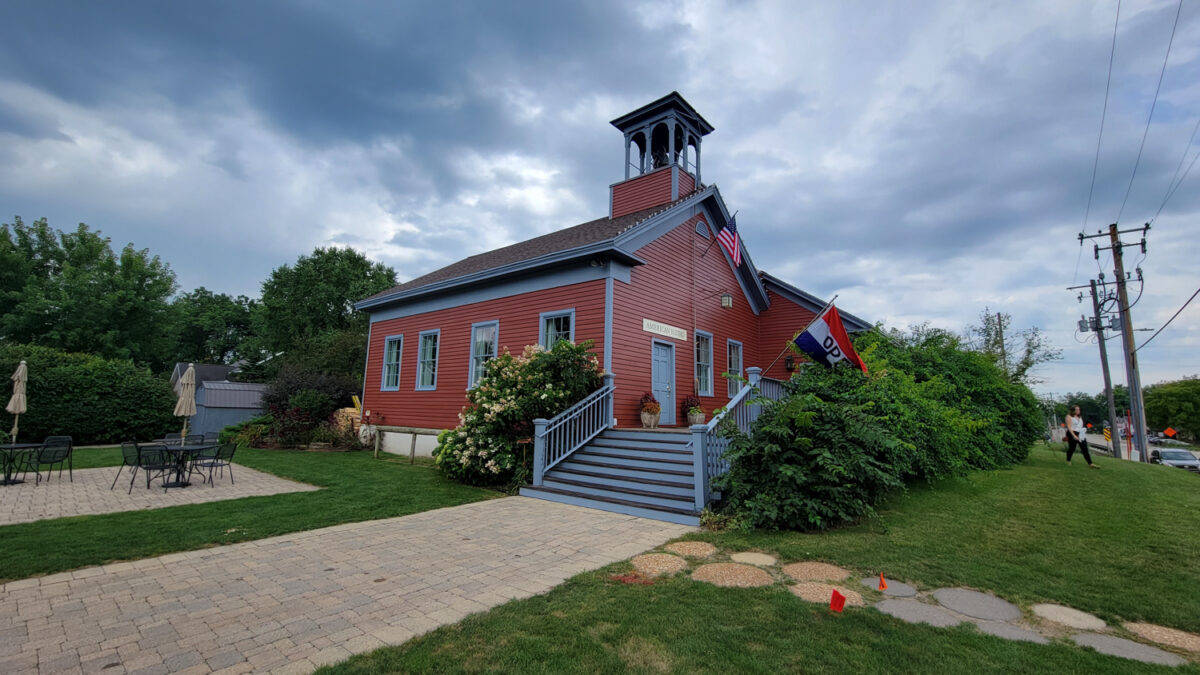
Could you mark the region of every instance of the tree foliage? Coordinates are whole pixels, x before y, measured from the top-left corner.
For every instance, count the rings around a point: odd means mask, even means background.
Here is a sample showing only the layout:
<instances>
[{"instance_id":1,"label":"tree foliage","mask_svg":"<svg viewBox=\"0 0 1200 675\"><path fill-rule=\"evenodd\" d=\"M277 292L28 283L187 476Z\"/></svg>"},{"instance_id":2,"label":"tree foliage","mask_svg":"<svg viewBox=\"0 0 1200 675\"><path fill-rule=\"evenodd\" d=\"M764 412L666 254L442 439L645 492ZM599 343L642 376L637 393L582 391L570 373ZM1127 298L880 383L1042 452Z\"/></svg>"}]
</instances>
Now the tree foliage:
<instances>
[{"instance_id":1,"label":"tree foliage","mask_svg":"<svg viewBox=\"0 0 1200 675\"><path fill-rule=\"evenodd\" d=\"M170 331L171 315L169 299L176 289L175 275L167 264L130 244L117 253L112 248L110 240L81 223L73 233L52 230L44 218L27 227L19 217L0 227L0 291L0 336L9 341L42 345L72 352L84 352L111 359L128 359L161 371L174 357Z\"/></svg>"},{"instance_id":2,"label":"tree foliage","mask_svg":"<svg viewBox=\"0 0 1200 675\"><path fill-rule=\"evenodd\" d=\"M311 255L300 257L294 265L284 265L275 269L263 284L261 304L255 316L255 330L263 341L263 347L276 352L289 350L304 340L309 340L328 332L352 330L360 332L365 343L366 316L354 309L354 302L391 287L396 284L395 271L380 263L374 263L352 248L316 248Z\"/></svg>"},{"instance_id":3,"label":"tree foliage","mask_svg":"<svg viewBox=\"0 0 1200 675\"><path fill-rule=\"evenodd\" d=\"M1154 431L1161 431L1169 427L1173 428L1182 436L1193 441L1200 440L1200 380L1195 375L1184 379L1152 385L1144 389L1144 401L1148 426Z\"/></svg>"},{"instance_id":4,"label":"tree foliage","mask_svg":"<svg viewBox=\"0 0 1200 675\"><path fill-rule=\"evenodd\" d=\"M239 348L251 335L251 314L257 303L243 295L235 297L225 294L218 294L201 287L193 291L178 296L172 304L177 345L174 360L180 362L227 364L235 360Z\"/></svg>"},{"instance_id":5,"label":"tree foliage","mask_svg":"<svg viewBox=\"0 0 1200 675\"><path fill-rule=\"evenodd\" d=\"M976 350L988 356L1012 382L1028 385L1036 384L1042 381L1034 372L1041 364L1061 359L1061 350L1054 347L1038 327L1013 330L1011 314L999 312L994 313L986 306L980 316L980 324L968 327L968 339L972 341Z\"/></svg>"}]
</instances>

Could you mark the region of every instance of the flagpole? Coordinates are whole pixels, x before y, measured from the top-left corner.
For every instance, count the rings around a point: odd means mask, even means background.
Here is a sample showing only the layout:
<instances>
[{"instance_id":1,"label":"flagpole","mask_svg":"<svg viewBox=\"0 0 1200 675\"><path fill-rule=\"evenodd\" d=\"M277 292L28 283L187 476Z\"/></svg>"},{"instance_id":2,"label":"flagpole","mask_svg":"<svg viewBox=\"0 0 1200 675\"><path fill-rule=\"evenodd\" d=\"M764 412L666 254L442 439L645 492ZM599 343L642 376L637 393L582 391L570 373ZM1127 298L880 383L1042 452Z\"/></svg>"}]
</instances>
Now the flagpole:
<instances>
[{"instance_id":1,"label":"flagpole","mask_svg":"<svg viewBox=\"0 0 1200 675\"><path fill-rule=\"evenodd\" d=\"M816 316L805 325L803 329L794 334L792 339L788 341L787 345L784 349L762 372L767 373L773 365L789 350L796 337L804 332L814 323L823 316L826 311L831 307L838 296L836 293L826 304Z\"/></svg>"}]
</instances>

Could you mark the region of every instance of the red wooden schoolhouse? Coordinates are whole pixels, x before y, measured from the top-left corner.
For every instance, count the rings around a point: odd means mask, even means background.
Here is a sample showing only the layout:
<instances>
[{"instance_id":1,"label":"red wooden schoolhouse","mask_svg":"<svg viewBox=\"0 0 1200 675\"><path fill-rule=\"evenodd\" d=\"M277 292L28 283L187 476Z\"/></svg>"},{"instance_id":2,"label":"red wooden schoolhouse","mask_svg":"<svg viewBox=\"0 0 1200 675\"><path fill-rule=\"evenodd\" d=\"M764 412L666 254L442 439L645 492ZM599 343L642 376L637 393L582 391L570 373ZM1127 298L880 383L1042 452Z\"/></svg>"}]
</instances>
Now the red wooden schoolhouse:
<instances>
[{"instance_id":1,"label":"red wooden schoolhouse","mask_svg":"<svg viewBox=\"0 0 1200 675\"><path fill-rule=\"evenodd\" d=\"M530 495L690 523L708 498L704 477L691 471L696 451L680 403L695 394L708 416L738 396L742 383L722 376L732 372L752 380L784 380L797 365L790 353L779 358L791 339L826 303L757 267L740 239L740 266L715 239L732 217L719 189L701 180L701 143L714 127L675 92L611 121L624 136L625 178L611 186L609 215L499 249L471 256L356 303L371 318L363 402L370 423L385 431L391 449L431 448L436 431L456 426L467 390L481 377L481 365L505 348L517 353L529 344L553 345L557 340L590 341L609 377L603 428L562 457L545 458ZM661 402L663 432L648 436L629 430L641 428L639 398L648 390ZM844 311L840 314L848 330L866 330L867 323Z\"/></svg>"}]
</instances>

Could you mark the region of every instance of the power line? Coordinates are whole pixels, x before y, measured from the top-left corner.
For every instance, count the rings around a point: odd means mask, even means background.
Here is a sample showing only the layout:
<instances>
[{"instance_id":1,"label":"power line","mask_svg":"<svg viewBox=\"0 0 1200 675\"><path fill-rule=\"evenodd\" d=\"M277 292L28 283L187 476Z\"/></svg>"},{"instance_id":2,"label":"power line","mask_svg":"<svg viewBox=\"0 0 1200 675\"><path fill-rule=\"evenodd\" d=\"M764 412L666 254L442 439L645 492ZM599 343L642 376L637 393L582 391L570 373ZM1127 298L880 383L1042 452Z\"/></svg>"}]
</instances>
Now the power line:
<instances>
[{"instance_id":1,"label":"power line","mask_svg":"<svg viewBox=\"0 0 1200 675\"><path fill-rule=\"evenodd\" d=\"M1170 53L1182 6L1182 0L1178 2L1177 11L1160 74L1154 97L1135 163L1128 187L1116 220L1119 224L1140 164L1140 160L1153 116Z\"/></svg>"},{"instance_id":2,"label":"power line","mask_svg":"<svg viewBox=\"0 0 1200 675\"><path fill-rule=\"evenodd\" d=\"M1112 40L1104 100L1096 149L1087 204L1083 224L1082 231L1087 231L1087 222L1090 215L1090 207L1092 203L1104 128L1111 83L1111 79L1118 31L1120 12L1120 0L1118 0ZM1078 263L1076 269L1076 276L1078 269ZM1076 283L1073 278L1072 284Z\"/></svg>"},{"instance_id":3,"label":"power line","mask_svg":"<svg viewBox=\"0 0 1200 675\"><path fill-rule=\"evenodd\" d=\"M1173 316L1148 339L1136 349L1139 350L1145 347L1177 317L1200 292L1200 288L1198 288L1188 300L1177 310Z\"/></svg>"},{"instance_id":4,"label":"power line","mask_svg":"<svg viewBox=\"0 0 1200 675\"><path fill-rule=\"evenodd\" d=\"M1162 202L1159 208L1151 222L1155 220L1161 212L1177 187L1176 178L1181 183L1183 179L1191 169L1196 160L1195 157L1181 178L1179 175L1195 137L1200 128L1200 118L1198 118L1195 126L1181 156L1180 161L1170 181ZM1200 157L1200 152L1198 152L1196 157Z\"/></svg>"},{"instance_id":5,"label":"power line","mask_svg":"<svg viewBox=\"0 0 1200 675\"><path fill-rule=\"evenodd\" d=\"M1200 151L1198 151L1189 164L1188 168L1183 173L1175 184L1173 188L1171 188L1155 216L1155 218L1161 213L1167 202L1175 193L1195 164L1200 157Z\"/></svg>"}]
</instances>

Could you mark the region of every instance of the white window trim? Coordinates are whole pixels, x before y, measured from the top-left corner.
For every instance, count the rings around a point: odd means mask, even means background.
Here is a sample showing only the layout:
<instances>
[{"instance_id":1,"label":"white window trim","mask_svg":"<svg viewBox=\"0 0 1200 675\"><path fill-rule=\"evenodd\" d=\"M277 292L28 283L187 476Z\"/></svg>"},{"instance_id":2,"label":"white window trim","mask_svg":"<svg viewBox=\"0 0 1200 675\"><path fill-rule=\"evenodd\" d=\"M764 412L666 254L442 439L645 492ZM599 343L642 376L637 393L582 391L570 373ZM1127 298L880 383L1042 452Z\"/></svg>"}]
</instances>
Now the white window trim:
<instances>
[{"instance_id":1,"label":"white window trim","mask_svg":"<svg viewBox=\"0 0 1200 675\"><path fill-rule=\"evenodd\" d=\"M397 335L389 335L384 338L382 371L380 391L389 392L398 391L400 384L404 337L402 333ZM400 346L398 350L396 366L397 374L396 385L391 387L386 385L388 360L388 347L393 342L399 342Z\"/></svg>"},{"instance_id":2,"label":"white window trim","mask_svg":"<svg viewBox=\"0 0 1200 675\"><path fill-rule=\"evenodd\" d=\"M740 377L744 377L744 363L745 355L743 343L739 341L731 339L727 339L727 372L735 374ZM739 369L735 372L729 369L729 353L731 345L737 345L739 353ZM743 383L739 380L731 378L727 380L727 393L731 398L742 389Z\"/></svg>"},{"instance_id":3,"label":"white window trim","mask_svg":"<svg viewBox=\"0 0 1200 675\"><path fill-rule=\"evenodd\" d=\"M713 335L705 331L694 330L697 345L699 345L701 336L707 337L709 358L707 382L701 382L699 377L700 361L693 348L694 373L693 378L698 384L698 388L697 395L704 397L713 397L714 393L713 372L715 364L714 362Z\"/></svg>"},{"instance_id":4,"label":"white window trim","mask_svg":"<svg viewBox=\"0 0 1200 675\"><path fill-rule=\"evenodd\" d=\"M431 330L421 331L418 336L417 355L417 365L415 381L415 391L435 391L437 387L437 380L441 353L440 334L440 329L433 329ZM433 335L437 336L437 344L436 353L433 360L433 385L421 385L422 358L422 347L424 339L427 335Z\"/></svg>"},{"instance_id":5,"label":"white window trim","mask_svg":"<svg viewBox=\"0 0 1200 675\"><path fill-rule=\"evenodd\" d=\"M468 378L468 389L474 388L476 381L475 373L476 355L476 341L474 336L476 328L491 326L495 326L495 334L492 358L498 357L499 343L499 320L490 320L471 324L470 341L470 354Z\"/></svg>"},{"instance_id":6,"label":"white window trim","mask_svg":"<svg viewBox=\"0 0 1200 675\"><path fill-rule=\"evenodd\" d=\"M575 343L576 313L575 307L561 310L545 312L540 313L539 318L539 335L538 344L547 349L554 345L546 346L546 323L547 319L563 316L569 316L570 320L570 334L569 341Z\"/></svg>"}]
</instances>

